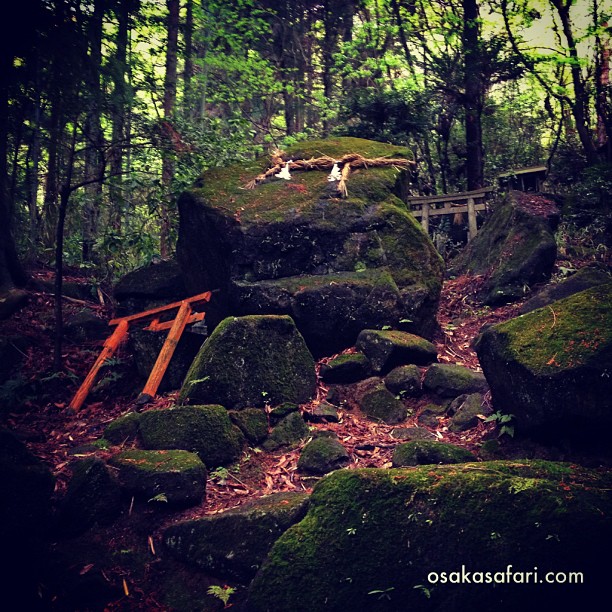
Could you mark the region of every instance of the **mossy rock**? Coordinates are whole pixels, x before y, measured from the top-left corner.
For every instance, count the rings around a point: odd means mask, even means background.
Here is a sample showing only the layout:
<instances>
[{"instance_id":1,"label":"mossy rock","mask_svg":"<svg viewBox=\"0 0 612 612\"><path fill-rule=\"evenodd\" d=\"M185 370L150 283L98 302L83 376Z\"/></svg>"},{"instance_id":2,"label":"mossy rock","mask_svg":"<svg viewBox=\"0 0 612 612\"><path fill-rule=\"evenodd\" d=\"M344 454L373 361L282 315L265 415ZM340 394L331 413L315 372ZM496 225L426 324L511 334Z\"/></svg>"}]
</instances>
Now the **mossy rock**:
<instances>
[{"instance_id":1,"label":"mossy rock","mask_svg":"<svg viewBox=\"0 0 612 612\"><path fill-rule=\"evenodd\" d=\"M291 448L296 446L309 434L309 429L302 416L299 412L292 412L279 421L263 444L264 450L273 451L283 448Z\"/></svg>"},{"instance_id":2,"label":"mossy rock","mask_svg":"<svg viewBox=\"0 0 612 612\"><path fill-rule=\"evenodd\" d=\"M417 397L422 394L421 371L416 365L405 365L393 369L384 379L384 383L391 393L404 397Z\"/></svg>"},{"instance_id":3,"label":"mossy rock","mask_svg":"<svg viewBox=\"0 0 612 612\"><path fill-rule=\"evenodd\" d=\"M427 404L420 413L417 420L419 424L429 427L437 427L439 424L439 418L445 416L447 408L446 406L442 406L435 404Z\"/></svg>"},{"instance_id":4,"label":"mossy rock","mask_svg":"<svg viewBox=\"0 0 612 612\"><path fill-rule=\"evenodd\" d=\"M331 404L325 401L323 401L315 405L309 413L305 413L305 418L311 422L320 423L339 422L340 418L337 408Z\"/></svg>"},{"instance_id":5,"label":"mossy rock","mask_svg":"<svg viewBox=\"0 0 612 612\"><path fill-rule=\"evenodd\" d=\"M421 337L409 333L393 330L378 330L364 329L358 336L356 345L369 359L375 372L385 373L398 366L408 364L427 365L437 360L437 350L432 343Z\"/></svg>"},{"instance_id":6,"label":"mossy rock","mask_svg":"<svg viewBox=\"0 0 612 612\"><path fill-rule=\"evenodd\" d=\"M554 284L550 284L545 287L521 306L520 313L525 314L539 308L545 307L560 299L563 299L580 292L596 286L607 284L612 282L612 277L609 271L595 266L588 266L579 270L561 282Z\"/></svg>"},{"instance_id":7,"label":"mossy rock","mask_svg":"<svg viewBox=\"0 0 612 612\"><path fill-rule=\"evenodd\" d=\"M295 492L285 492L262 497L235 509L211 516L175 524L166 529L163 536L164 545L173 557L214 575L247 582L253 577L265 558L272 545L284 531L304 517L308 503L308 495Z\"/></svg>"},{"instance_id":8,"label":"mossy rock","mask_svg":"<svg viewBox=\"0 0 612 612\"><path fill-rule=\"evenodd\" d=\"M264 410L256 408L249 408L239 411L230 411L229 414L231 420L240 430L244 435L248 442L253 445L258 445L268 436L268 419Z\"/></svg>"},{"instance_id":9,"label":"mossy rock","mask_svg":"<svg viewBox=\"0 0 612 612\"><path fill-rule=\"evenodd\" d=\"M263 407L265 404L276 405L286 402L304 403L313 396L316 386L316 377L313 359L290 316L260 316L229 317L219 325L205 343L195 359L187 375L180 393L180 400L204 403L218 403L228 408Z\"/></svg>"},{"instance_id":10,"label":"mossy rock","mask_svg":"<svg viewBox=\"0 0 612 612\"><path fill-rule=\"evenodd\" d=\"M423 427L401 427L399 428L394 428L390 434L395 439L404 441L423 440L435 440L437 439L435 435L427 429Z\"/></svg>"},{"instance_id":11,"label":"mossy rock","mask_svg":"<svg viewBox=\"0 0 612 612\"><path fill-rule=\"evenodd\" d=\"M244 442L243 434L231 421L227 410L221 405L204 405L202 406L184 406L161 410L153 410L142 413L139 422L141 440L145 449L179 449L196 452L207 467L212 468L234 462L240 455Z\"/></svg>"},{"instance_id":12,"label":"mossy rock","mask_svg":"<svg viewBox=\"0 0 612 612\"><path fill-rule=\"evenodd\" d=\"M104 438L114 444L120 444L130 439L135 439L139 432L140 413L131 412L114 420L105 427L104 432Z\"/></svg>"},{"instance_id":13,"label":"mossy rock","mask_svg":"<svg viewBox=\"0 0 612 612\"><path fill-rule=\"evenodd\" d=\"M483 396L478 392L473 394L465 394L456 398L449 407L449 414L452 414L449 426L449 431L456 433L461 432L474 427L480 422L479 416L488 416L492 411L487 407L483 406Z\"/></svg>"},{"instance_id":14,"label":"mossy rock","mask_svg":"<svg viewBox=\"0 0 612 612\"><path fill-rule=\"evenodd\" d=\"M434 364L428 368L423 381L423 385L424 389L445 398L453 398L460 395L479 392L484 393L488 388L487 381L483 373L473 371L466 367L453 364Z\"/></svg>"},{"instance_id":15,"label":"mossy rock","mask_svg":"<svg viewBox=\"0 0 612 612\"><path fill-rule=\"evenodd\" d=\"M110 472L106 464L98 457L82 459L74 465L72 477L69 482L61 507L59 522L62 529L69 533L78 533L96 524L109 524L119 516L121 509L121 494L119 485Z\"/></svg>"},{"instance_id":16,"label":"mossy rock","mask_svg":"<svg viewBox=\"0 0 612 612\"><path fill-rule=\"evenodd\" d=\"M485 282L479 294L482 303L493 306L522 299L529 287L549 279L556 259L556 243L554 234L559 218L555 205L547 197L511 191L503 203L497 207L476 236L451 264L449 272L455 275L464 274L485 275ZM543 206L532 206L529 200L534 196Z\"/></svg>"},{"instance_id":17,"label":"mossy rock","mask_svg":"<svg viewBox=\"0 0 612 612\"><path fill-rule=\"evenodd\" d=\"M397 446L394 450L392 461L393 467L402 467L433 464L453 464L470 462L475 460L476 458L472 453L461 447L456 445L436 441L424 440L414 440Z\"/></svg>"},{"instance_id":18,"label":"mossy rock","mask_svg":"<svg viewBox=\"0 0 612 612\"><path fill-rule=\"evenodd\" d=\"M349 464L350 460L347 450L344 447L338 440L331 437L321 436L314 439L305 446L300 455L297 466L298 471L313 475L323 475L337 469L345 467Z\"/></svg>"},{"instance_id":19,"label":"mossy rock","mask_svg":"<svg viewBox=\"0 0 612 612\"><path fill-rule=\"evenodd\" d=\"M371 373L371 366L369 361L363 353L357 352L358 353L343 354L335 357L321 366L320 375L322 380L327 383L334 384L349 384L367 378Z\"/></svg>"},{"instance_id":20,"label":"mossy rock","mask_svg":"<svg viewBox=\"0 0 612 612\"><path fill-rule=\"evenodd\" d=\"M491 388L494 409L515 416L516 430L546 432L557 431L570 438L587 433L591 437L605 431L612 422L609 375L612 370L612 282L579 293L506 322L488 328L477 340L476 349L479 359Z\"/></svg>"},{"instance_id":21,"label":"mossy rock","mask_svg":"<svg viewBox=\"0 0 612 612\"><path fill-rule=\"evenodd\" d=\"M409 610L447 611L476 609L491 612L514 612L518 609L577 609L586 602L604 601L607 591L607 565L601 562L606 556L612 532L611 474L560 463L530 461L508 462L501 461L385 470L381 469L339 470L325 477L314 488L307 516L284 533L273 546L264 565L251 584L247 608L252 612L280 612L370 610L375 612ZM582 571L585 584L518 584L510 578L503 582L507 571L534 571L535 566L542 580L547 572ZM471 584L453 584L452 571L461 574L462 565L472 576ZM485 583L484 574L477 575L473 572L490 572L491 583ZM440 577L445 571L446 583Z\"/></svg>"},{"instance_id":22,"label":"mossy rock","mask_svg":"<svg viewBox=\"0 0 612 612\"><path fill-rule=\"evenodd\" d=\"M114 287L114 296L118 302L120 315L134 314L152 308L174 302L189 296L180 267L175 259L147 265L130 272L121 278Z\"/></svg>"},{"instance_id":23,"label":"mossy rock","mask_svg":"<svg viewBox=\"0 0 612 612\"><path fill-rule=\"evenodd\" d=\"M122 489L129 494L138 496L145 501L156 502L164 502L180 505L193 505L201 502L205 494L207 474L205 466L195 453L182 450L128 450L117 454L109 459L109 465L117 469L117 478Z\"/></svg>"},{"instance_id":24,"label":"mossy rock","mask_svg":"<svg viewBox=\"0 0 612 612\"><path fill-rule=\"evenodd\" d=\"M290 314L314 354L331 354L352 345L360 329L382 325L399 325L400 320L411 320L407 330L427 335L433 333L444 265L428 237L407 209L402 199L407 190L408 173L390 167L372 167L353 172L349 180L348 199L341 199L330 193L326 172L294 172L291 181L271 179L250 190L243 188L269 163L266 158L254 162L208 170L179 200L180 225L177 253L192 293L211 288L223 289L211 301L208 319L215 325L229 314ZM287 159L297 159L308 151L336 157L339 151L360 153L367 156L374 151L388 157L406 157L407 149L355 138L337 138L303 143L286 151Z\"/></svg>"},{"instance_id":25,"label":"mossy rock","mask_svg":"<svg viewBox=\"0 0 612 612\"><path fill-rule=\"evenodd\" d=\"M378 387L364 394L361 399L359 405L364 414L372 419L380 421L390 425L396 424L404 421L408 415L407 407L383 386Z\"/></svg>"},{"instance_id":26,"label":"mossy rock","mask_svg":"<svg viewBox=\"0 0 612 612\"><path fill-rule=\"evenodd\" d=\"M291 402L285 402L277 406L276 406L270 410L269 415L270 419L270 423L274 426L278 424L283 418L294 412L299 411L299 405Z\"/></svg>"}]
</instances>

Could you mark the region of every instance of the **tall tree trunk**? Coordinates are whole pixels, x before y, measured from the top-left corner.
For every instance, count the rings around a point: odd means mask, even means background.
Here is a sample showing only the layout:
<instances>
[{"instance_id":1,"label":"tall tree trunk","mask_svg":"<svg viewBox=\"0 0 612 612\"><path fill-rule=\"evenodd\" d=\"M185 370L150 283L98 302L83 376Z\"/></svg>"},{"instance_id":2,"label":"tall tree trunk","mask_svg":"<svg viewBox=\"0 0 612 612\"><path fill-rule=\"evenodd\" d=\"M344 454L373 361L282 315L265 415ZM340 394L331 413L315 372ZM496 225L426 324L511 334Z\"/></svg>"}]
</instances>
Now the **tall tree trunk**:
<instances>
[{"instance_id":1,"label":"tall tree trunk","mask_svg":"<svg viewBox=\"0 0 612 612\"><path fill-rule=\"evenodd\" d=\"M86 139L85 176L100 176L104 170L104 162L102 153L103 139L101 124L101 96L100 79L102 59L102 31L104 10L102 0L95 0L94 12L91 18L88 30L90 46L89 57L88 91L90 103L85 127ZM102 195L102 183L98 181L87 186L83 210L82 229L82 257L84 261L94 261L94 244L97 233L100 206Z\"/></svg>"},{"instance_id":2,"label":"tall tree trunk","mask_svg":"<svg viewBox=\"0 0 612 612\"><path fill-rule=\"evenodd\" d=\"M172 147L172 134L173 128L171 124L175 108L177 84L177 61L178 47L179 13L180 5L179 0L167 0L168 11L167 22L167 40L163 104L164 120L164 125L167 132L167 141L162 160L162 185L164 193L162 198L161 211L160 242L160 254L164 259L170 255L170 243L171 225L169 207L169 203L171 196L171 185L174 172L174 165Z\"/></svg>"},{"instance_id":3,"label":"tall tree trunk","mask_svg":"<svg viewBox=\"0 0 612 612\"><path fill-rule=\"evenodd\" d=\"M464 15L464 24L462 36L464 59L464 97L466 157L467 190L475 190L484 186L484 160L482 138L482 126L481 119L484 100L483 67L481 61L479 9L477 0L462 0Z\"/></svg>"},{"instance_id":4,"label":"tall tree trunk","mask_svg":"<svg viewBox=\"0 0 612 612\"><path fill-rule=\"evenodd\" d=\"M28 279L19 260L12 231L13 225L13 207L9 196L7 146L9 125L9 87L13 71L13 52L9 49L8 41L4 40L0 42L0 291L25 285Z\"/></svg>"},{"instance_id":5,"label":"tall tree trunk","mask_svg":"<svg viewBox=\"0 0 612 612\"><path fill-rule=\"evenodd\" d=\"M597 150L588 124L589 114L589 94L582 73L582 69L578 55L570 15L570 9L573 4L572 0L549 0L557 11L567 43L567 52L571 60L570 67L574 96L572 107L577 132L589 165L598 162Z\"/></svg>"},{"instance_id":6,"label":"tall tree trunk","mask_svg":"<svg viewBox=\"0 0 612 612\"><path fill-rule=\"evenodd\" d=\"M183 115L187 118L194 116L192 93L192 81L194 73L193 52L193 37L194 27L193 4L193 0L186 0L186 12L184 28L184 62L183 85Z\"/></svg>"},{"instance_id":7,"label":"tall tree trunk","mask_svg":"<svg viewBox=\"0 0 612 612\"><path fill-rule=\"evenodd\" d=\"M112 146L110 154L110 173L112 178L109 182L110 216L111 227L117 232L121 231L124 212L124 200L122 182L122 178L124 162L125 130L127 95L126 73L127 69L127 56L129 25L130 3L126 2L117 3L116 13L118 21L118 28L116 42L116 51L113 66L113 92L111 100L112 140Z\"/></svg>"}]
</instances>

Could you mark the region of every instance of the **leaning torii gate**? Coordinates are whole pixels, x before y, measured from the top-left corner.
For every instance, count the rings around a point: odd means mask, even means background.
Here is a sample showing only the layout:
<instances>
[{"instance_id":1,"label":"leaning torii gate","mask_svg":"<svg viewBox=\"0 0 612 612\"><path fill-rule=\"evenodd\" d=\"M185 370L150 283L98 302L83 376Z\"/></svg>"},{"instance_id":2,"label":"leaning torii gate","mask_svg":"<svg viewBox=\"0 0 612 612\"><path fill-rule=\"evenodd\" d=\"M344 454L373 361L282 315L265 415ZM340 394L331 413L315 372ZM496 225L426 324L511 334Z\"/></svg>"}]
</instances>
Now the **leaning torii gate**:
<instances>
[{"instance_id":1,"label":"leaning torii gate","mask_svg":"<svg viewBox=\"0 0 612 612\"><path fill-rule=\"evenodd\" d=\"M449 194L426 196L412 196L405 198L413 215L420 220L425 232L429 234L429 218L433 216L446 215L453 215L468 212L468 219L469 241L477 235L477 223L476 212L481 211L488 211L486 196L497 189L493 187L486 187L478 190Z\"/></svg>"}]
</instances>

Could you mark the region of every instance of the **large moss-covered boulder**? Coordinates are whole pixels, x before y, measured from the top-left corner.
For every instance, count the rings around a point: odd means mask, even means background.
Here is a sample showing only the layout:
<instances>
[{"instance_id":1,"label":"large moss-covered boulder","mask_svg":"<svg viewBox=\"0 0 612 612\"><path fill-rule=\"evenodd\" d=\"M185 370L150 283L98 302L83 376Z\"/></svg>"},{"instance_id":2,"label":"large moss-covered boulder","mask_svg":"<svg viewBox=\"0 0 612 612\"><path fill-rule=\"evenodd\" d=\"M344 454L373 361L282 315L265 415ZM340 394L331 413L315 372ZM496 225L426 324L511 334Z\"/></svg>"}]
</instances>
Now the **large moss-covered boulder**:
<instances>
[{"instance_id":1,"label":"large moss-covered boulder","mask_svg":"<svg viewBox=\"0 0 612 612\"><path fill-rule=\"evenodd\" d=\"M484 282L478 294L483 304L494 305L515 301L523 297L530 286L545 281L550 277L556 257L556 245L554 234L558 221L558 210L552 201L543 196L518 192L510 192L503 203L496 208L477 235L451 264L450 272L457 275L466 273L476 276L484 276Z\"/></svg>"},{"instance_id":2,"label":"large moss-covered boulder","mask_svg":"<svg viewBox=\"0 0 612 612\"><path fill-rule=\"evenodd\" d=\"M153 451L147 450L127 450L112 456L108 464L116 469L117 477L122 489L129 494L138 496L145 501L156 501L182 505L193 505L201 502L205 494L207 474L206 467L195 453L182 450Z\"/></svg>"},{"instance_id":3,"label":"large moss-covered boulder","mask_svg":"<svg viewBox=\"0 0 612 612\"><path fill-rule=\"evenodd\" d=\"M399 365L409 364L426 365L437 361L437 349L432 343L423 338L413 334L394 330L377 330L365 329L360 332L355 345L368 357L375 372L387 372Z\"/></svg>"},{"instance_id":4,"label":"large moss-covered boulder","mask_svg":"<svg viewBox=\"0 0 612 612\"><path fill-rule=\"evenodd\" d=\"M483 373L473 371L466 367L454 364L434 364L428 368L423 381L423 388L442 397L453 398L463 394L468 394L478 392L484 393L488 388L487 381Z\"/></svg>"},{"instance_id":5,"label":"large moss-covered boulder","mask_svg":"<svg viewBox=\"0 0 612 612\"><path fill-rule=\"evenodd\" d=\"M295 492L285 492L262 497L237 508L216 515L174 524L165 530L163 538L166 549L176 558L218 576L247 581L251 579L261 565L273 543L285 531L304 517L308 503L308 495Z\"/></svg>"},{"instance_id":6,"label":"large moss-covered boulder","mask_svg":"<svg viewBox=\"0 0 612 612\"><path fill-rule=\"evenodd\" d=\"M78 461L74 466L72 477L68 484L67 491L62 501L59 522L62 529L70 533L77 533L97 524L109 524L118 516L121 510L121 495L119 485L107 466L100 458L92 457Z\"/></svg>"},{"instance_id":7,"label":"large moss-covered boulder","mask_svg":"<svg viewBox=\"0 0 612 612\"><path fill-rule=\"evenodd\" d=\"M233 462L239 457L244 443L243 433L232 422L226 409L218 405L203 405L201 406L185 406L168 409L148 411L140 415L138 422L140 438L145 449L179 449L196 452L207 467L211 468Z\"/></svg>"},{"instance_id":8,"label":"large moss-covered boulder","mask_svg":"<svg viewBox=\"0 0 612 612\"><path fill-rule=\"evenodd\" d=\"M316 378L313 358L291 318L287 316L255 316L229 317L218 326L199 352L188 373L180 393L180 399L208 403L217 403L229 408L262 407L266 404L277 405L286 402L304 403L310 399L316 389Z\"/></svg>"},{"instance_id":9,"label":"large moss-covered boulder","mask_svg":"<svg viewBox=\"0 0 612 612\"><path fill-rule=\"evenodd\" d=\"M371 365L364 353L356 352L357 353L342 354L335 357L321 366L320 373L321 378L324 382L334 384L349 384L367 378L371 373Z\"/></svg>"},{"instance_id":10,"label":"large moss-covered boulder","mask_svg":"<svg viewBox=\"0 0 612 612\"><path fill-rule=\"evenodd\" d=\"M576 609L607 595L607 565L600 560L606 558L612 531L612 498L609 493L612 480L610 473L593 471L567 464L522 461L498 462L388 469L338 470L315 485L306 517L281 535L251 586L248 609L252 612L295 612L319 610L420 611L478 610L508 612L520 609ZM584 584L545 584L547 572L576 572L581 572ZM469 572L469 582L460 583L462 572ZM526 583L525 572L532 572L530 582Z\"/></svg>"},{"instance_id":11,"label":"large moss-covered boulder","mask_svg":"<svg viewBox=\"0 0 612 612\"><path fill-rule=\"evenodd\" d=\"M317 437L308 443L301 452L297 465L298 471L314 475L322 475L337 469L345 467L349 464L350 459L347 451L337 438L338 437L322 435Z\"/></svg>"},{"instance_id":12,"label":"large moss-covered boulder","mask_svg":"<svg viewBox=\"0 0 612 612\"><path fill-rule=\"evenodd\" d=\"M292 172L291 181L272 178L250 190L243 187L269 166L267 157L250 163L208 170L179 200L180 225L177 252L188 286L193 293L212 288L222 289L211 302L210 320L216 323L229 314L290 314L314 354L329 354L352 345L361 329L403 324L407 330L426 335L433 333L443 270L442 261L426 234L408 211L402 199L410 174L390 166L354 170L348 181L348 199L339 198L327 181L328 171ZM367 158L406 158L407 149L355 138L337 138L296 144L282 157L294 160L316 158L325 155L338 159L348 153L358 153Z\"/></svg>"},{"instance_id":13,"label":"large moss-covered boulder","mask_svg":"<svg viewBox=\"0 0 612 612\"><path fill-rule=\"evenodd\" d=\"M543 308L489 328L480 336L476 344L476 351L491 389L494 408L506 414L514 414L516 430L555 430L560 427L565 434L571 436L588 431L590 436L605 431L612 423L612 413L610 401L610 374L612 370L612 283L581 292Z\"/></svg>"}]
</instances>

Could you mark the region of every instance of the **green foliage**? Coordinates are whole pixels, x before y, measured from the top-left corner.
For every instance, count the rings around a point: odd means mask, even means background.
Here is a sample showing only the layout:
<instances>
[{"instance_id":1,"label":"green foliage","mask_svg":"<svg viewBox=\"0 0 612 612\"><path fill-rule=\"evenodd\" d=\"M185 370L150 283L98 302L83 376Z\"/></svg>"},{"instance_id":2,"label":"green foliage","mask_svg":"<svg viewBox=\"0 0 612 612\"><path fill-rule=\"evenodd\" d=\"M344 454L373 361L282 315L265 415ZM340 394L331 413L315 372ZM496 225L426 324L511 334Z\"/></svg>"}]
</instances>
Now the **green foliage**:
<instances>
[{"instance_id":1,"label":"green foliage","mask_svg":"<svg viewBox=\"0 0 612 612\"><path fill-rule=\"evenodd\" d=\"M511 437L515 436L514 435L514 425L511 423L515 416L511 414L502 414L499 410L485 419L485 422L495 422L500 428L498 438L505 434Z\"/></svg>"},{"instance_id":2,"label":"green foliage","mask_svg":"<svg viewBox=\"0 0 612 612\"><path fill-rule=\"evenodd\" d=\"M227 585L219 586L221 585L211 585L208 589L207 593L217 598L223 603L225 608L229 607L228 605L230 597L236 592L236 589Z\"/></svg>"}]
</instances>

